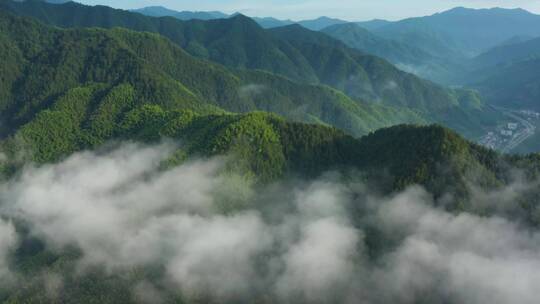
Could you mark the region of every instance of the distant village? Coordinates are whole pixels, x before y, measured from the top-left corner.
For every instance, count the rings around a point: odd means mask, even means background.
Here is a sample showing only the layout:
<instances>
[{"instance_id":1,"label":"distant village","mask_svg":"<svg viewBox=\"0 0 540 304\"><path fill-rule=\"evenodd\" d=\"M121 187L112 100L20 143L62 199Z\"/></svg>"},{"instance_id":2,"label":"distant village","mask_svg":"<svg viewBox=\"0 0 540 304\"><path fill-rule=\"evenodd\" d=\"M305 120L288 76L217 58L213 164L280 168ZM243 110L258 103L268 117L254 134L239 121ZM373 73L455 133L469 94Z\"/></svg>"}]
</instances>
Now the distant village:
<instances>
[{"instance_id":1,"label":"distant village","mask_svg":"<svg viewBox=\"0 0 540 304\"><path fill-rule=\"evenodd\" d=\"M515 112L516 122L509 122L499 127L497 130L488 132L479 142L482 145L492 149L502 149L515 139L522 136L527 132L531 132L536 128L532 125L537 123L534 122L540 119L540 113L529 110L521 110ZM518 119L521 122L517 122Z\"/></svg>"}]
</instances>

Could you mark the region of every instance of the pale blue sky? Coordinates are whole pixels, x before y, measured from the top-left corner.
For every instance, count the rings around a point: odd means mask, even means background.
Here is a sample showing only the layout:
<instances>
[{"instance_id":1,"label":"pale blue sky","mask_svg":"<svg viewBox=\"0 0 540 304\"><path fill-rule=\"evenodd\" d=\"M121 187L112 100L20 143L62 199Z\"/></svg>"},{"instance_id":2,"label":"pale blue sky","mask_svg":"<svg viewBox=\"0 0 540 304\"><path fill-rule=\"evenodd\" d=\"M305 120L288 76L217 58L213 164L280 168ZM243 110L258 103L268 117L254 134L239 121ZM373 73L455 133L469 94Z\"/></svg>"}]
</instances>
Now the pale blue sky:
<instances>
[{"instance_id":1,"label":"pale blue sky","mask_svg":"<svg viewBox=\"0 0 540 304\"><path fill-rule=\"evenodd\" d=\"M311 18L323 15L350 20L364 20L376 18L391 19L398 19L413 16L427 15L454 7L461 6L478 8L493 7L502 7L513 8L520 7L540 14L540 0L330 0L208 0L75 0L82 3L93 5L98 4L127 9L137 8L154 5L159 5L178 10L218 10L230 13L238 11L251 16L271 16L296 20Z\"/></svg>"}]
</instances>

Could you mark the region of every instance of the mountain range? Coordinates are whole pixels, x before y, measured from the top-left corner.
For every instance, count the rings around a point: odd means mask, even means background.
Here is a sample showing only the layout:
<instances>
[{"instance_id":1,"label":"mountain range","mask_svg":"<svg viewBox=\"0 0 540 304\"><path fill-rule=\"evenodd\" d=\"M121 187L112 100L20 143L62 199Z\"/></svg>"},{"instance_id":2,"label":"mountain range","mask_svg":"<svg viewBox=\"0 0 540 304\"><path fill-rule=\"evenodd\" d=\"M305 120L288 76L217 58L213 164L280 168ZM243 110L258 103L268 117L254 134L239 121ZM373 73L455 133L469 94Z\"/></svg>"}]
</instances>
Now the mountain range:
<instances>
[{"instance_id":1,"label":"mountain range","mask_svg":"<svg viewBox=\"0 0 540 304\"><path fill-rule=\"evenodd\" d=\"M180 12L168 9L164 7L160 6L152 6L150 7L146 7L139 9L134 9L130 11L138 13L148 16L155 17L163 17L168 16L176 18L182 20L190 20L195 19L204 20L219 19L231 17L224 13L216 11L212 12L202 12L182 11Z\"/></svg>"},{"instance_id":2,"label":"mountain range","mask_svg":"<svg viewBox=\"0 0 540 304\"><path fill-rule=\"evenodd\" d=\"M331 26L323 29L323 32L341 41L350 47L370 54L374 54L391 62L401 69L427 79L440 83L447 83L451 82L454 76L460 69L460 63L437 55L433 55L422 49L417 47L413 44L409 44L385 38L369 31L354 23L345 23Z\"/></svg>"},{"instance_id":3,"label":"mountain range","mask_svg":"<svg viewBox=\"0 0 540 304\"><path fill-rule=\"evenodd\" d=\"M390 23L374 29L374 33L387 38L415 45L432 54L471 57L492 48L517 35L538 37L540 33L539 26L540 22L540 16L521 9L503 9L499 8L487 9L471 9L461 7L429 16L412 18Z\"/></svg>"},{"instance_id":4,"label":"mountain range","mask_svg":"<svg viewBox=\"0 0 540 304\"><path fill-rule=\"evenodd\" d=\"M219 155L229 152L241 154L239 170L247 170L261 182L272 181L292 172L313 175L338 167L355 167L369 174L375 180L389 176L378 176L381 166L387 167L391 178L384 191L395 191L414 184L424 185L434 195L443 195L449 184L456 185L455 195L469 195L466 188L467 171L474 167L485 186L503 183L501 162L510 162L515 165L535 161L534 157L505 158L499 154L466 141L454 132L439 126L399 126L378 131L357 139L329 125L336 125L350 132L346 125L357 123L381 123L376 110L404 116L406 112L380 106L358 103L338 91L323 86L303 85L262 71L230 70L220 65L192 57L172 42L156 34L119 28L109 29L90 28L58 29L28 18L1 11L0 16L0 40L6 65L0 76L4 79L0 107L4 122L2 147L7 154L3 169L6 175L22 161L16 157L22 149L26 149L26 157L38 163L54 162L82 149L95 149L113 139L128 139L152 143L163 136L185 140L181 155ZM298 26L290 26L272 30L272 34L292 43L309 45L321 36L298 36L297 31L308 31ZM284 115L293 120L312 121L314 125L288 121L274 114L262 112L235 114L254 110L268 111ZM446 163L455 173L438 175L438 163ZM251 83L266 84L275 92L268 94L265 88ZM320 44L335 43L329 37ZM293 110L300 105L305 105L301 112ZM395 153L407 156L397 159Z\"/></svg>"},{"instance_id":5,"label":"mountain range","mask_svg":"<svg viewBox=\"0 0 540 304\"><path fill-rule=\"evenodd\" d=\"M181 11L181 12L173 10L160 6L151 6L138 9L130 10L136 12L153 17L162 17L167 16L174 17L181 20L189 20L198 19L203 20L220 19L233 17L241 13L237 13L230 15L220 12L203 12ZM317 31L329 26L337 24L342 24L347 23L347 21L323 16L316 19L310 20L293 21L291 20L282 20L271 17L250 17L255 21L263 28L271 28L285 26L295 24L299 24L309 29Z\"/></svg>"},{"instance_id":6,"label":"mountain range","mask_svg":"<svg viewBox=\"0 0 540 304\"><path fill-rule=\"evenodd\" d=\"M467 82L467 76L473 67L478 67L479 61L474 58L497 47L526 41L539 36L538 26L540 22L540 16L531 13L520 9L470 9L461 7L429 16L410 18L398 21L375 20L335 26L326 30L330 34L351 46L385 58L397 65L403 69L439 83L454 85L462 85ZM389 41L394 47L389 47ZM360 29L354 24L364 28Z\"/></svg>"},{"instance_id":7,"label":"mountain range","mask_svg":"<svg viewBox=\"0 0 540 304\"><path fill-rule=\"evenodd\" d=\"M435 60L428 50L374 34L355 25L333 25L320 32L295 24L265 29L243 14L221 19L184 21L169 16L153 17L103 6L0 0L0 301L7 303L374 303L458 303L535 303L540 219L540 154L506 155L475 144L459 134L474 135L500 123L500 114L487 105L476 91L447 88L403 71L371 51L400 60ZM501 65L511 84L535 75L535 40L513 40L467 62L487 70ZM393 24L378 21L370 23L371 32ZM383 47L396 47L394 54Z\"/></svg>"},{"instance_id":8,"label":"mountain range","mask_svg":"<svg viewBox=\"0 0 540 304\"><path fill-rule=\"evenodd\" d=\"M3 118L10 122L4 126L16 126L27 123L36 113L73 88L84 87L89 83L103 83L111 89L117 85L125 83L135 90L134 94L139 99L176 107L200 110L204 113L213 112L220 108L236 112L259 110L275 112L296 120L318 122L336 126L359 136L379 127L396 123L422 121L415 112L405 109L400 110L391 107L354 100L342 93L328 87L297 83L282 77L261 71L230 70L220 65L194 58L166 39L154 34L130 32L117 29L108 32L101 30L83 30L55 31L36 22L31 26L19 26L26 21L11 18L4 22L4 32L2 44L5 48L8 63L2 70L3 78L2 100ZM40 78L36 79L37 71L42 71ZM26 45L35 45L32 49L22 47ZM18 31L18 27L25 28L26 32ZM85 36L91 42L83 43Z\"/></svg>"},{"instance_id":9,"label":"mountain range","mask_svg":"<svg viewBox=\"0 0 540 304\"><path fill-rule=\"evenodd\" d=\"M467 74L471 72L469 63L472 58L500 45L511 44L539 36L538 26L540 22L539 16L520 9L513 10L496 8L492 9L469 9L460 7L430 16L410 18L398 21L375 20L363 22L351 22L325 17L302 21L280 20L272 17L262 18L256 17L252 19L264 28L272 28L298 24L308 29L324 32L354 48L383 58L393 63L403 70L442 84L463 84ZM183 12L183 18L178 12L157 7L149 7L146 14L152 16L176 16L181 20L198 19L211 19L232 17L221 13L207 12L197 18L195 12Z\"/></svg>"},{"instance_id":10,"label":"mountain range","mask_svg":"<svg viewBox=\"0 0 540 304\"><path fill-rule=\"evenodd\" d=\"M447 89L435 84L399 70L384 60L351 48L323 33L312 31L297 25L265 30L247 17L240 15L227 19L183 21L170 17L157 18L104 7L93 7L72 3L61 5L53 5L33 0L19 3L3 0L0 4L7 11L37 18L44 22L60 27L88 27L99 26L109 28L118 26L158 33L168 38L194 56L216 62L235 69L253 69L262 70L283 76L304 84L328 85L342 91L353 99L362 101L371 107L384 106L394 108L393 112L398 112L405 107L403 122L422 121L440 122L469 136L475 136L481 133L484 125L493 123L493 114L473 92ZM354 134L363 134L366 128L359 128ZM401 121L394 116L382 121ZM418 114L410 116L410 110Z\"/></svg>"},{"instance_id":11,"label":"mountain range","mask_svg":"<svg viewBox=\"0 0 540 304\"><path fill-rule=\"evenodd\" d=\"M255 21L260 22L263 27L268 28L290 25L296 23L312 30L318 31L328 27L343 24L356 24L378 36L398 42L402 42L411 47L415 46L433 55L444 55L449 54L460 57L470 57L478 54L514 38L540 36L538 28L540 16L521 9L503 9L499 8L487 9L473 9L458 7L447 11L429 16L410 18L398 21L375 20L363 22L349 22L342 20L323 16L316 19L299 21L281 20L270 17L265 18L255 17ZM229 15L219 12L179 12L161 7L147 7L135 11L154 17L168 16L177 17L182 20L195 19L213 19L230 17L235 15ZM195 17L197 13L208 14L199 18ZM185 13L187 17L180 17L179 13Z\"/></svg>"},{"instance_id":12,"label":"mountain range","mask_svg":"<svg viewBox=\"0 0 540 304\"><path fill-rule=\"evenodd\" d=\"M287 122L275 115L263 113L239 115L230 113L257 110L269 111L306 121L321 122L327 117L343 122L342 128L347 130L347 125L359 121L381 123L375 111L384 111L385 107L358 103L334 90L323 87L297 84L284 78L263 72L239 70L231 71L221 66L194 58L169 41L155 34L136 32L124 29L57 29L27 18L23 18L0 11L0 38L6 65L2 71L3 87L0 108L4 122L4 145L8 154L25 147L36 162L53 162L78 150L98 147L108 140L125 137L148 141L156 140L163 135L174 137L180 136L193 143L191 153L219 154L231 149L230 145L238 145L238 150L247 149L248 168L264 180L278 177L290 166L321 172L342 162L356 162L361 167L377 166L372 156L358 156L364 153L371 154L379 151L378 144L402 146L390 138L410 139L410 136L390 135L394 132L434 134L433 140L452 140L452 144L413 144L410 148L441 149L439 158L455 144L488 153L441 127L400 127L384 132L378 132L359 141L334 128ZM417 164L413 162L408 170L393 168L396 178L395 187L409 183L425 183L420 178L432 178L415 172ZM278 149L284 151L284 156L270 154L260 159L255 149L261 144L263 150L273 149L277 137L280 141L292 140ZM245 133L255 137L258 143L246 145L232 139ZM294 32L297 27L276 29L275 35L297 37ZM267 82L274 92L270 94L262 87L249 84ZM294 113L294 103L305 106L302 112ZM293 135L286 132L314 132L313 135ZM319 145L320 136L331 142L328 146ZM294 43L306 43L319 36L307 37ZM272 162L284 159L295 159L289 164ZM372 147L368 149L356 147L361 141ZM388 113L399 115L406 113L387 108ZM322 149L318 152L308 151L300 152L307 147ZM415 153L417 161L424 161L425 157ZM331 158L326 161L315 155L324 155ZM298 95L284 95L292 91L298 91ZM295 141L315 140L308 144ZM354 118L354 112L365 117ZM381 162L387 161L380 153ZM276 138L271 132L280 133Z\"/></svg>"},{"instance_id":13,"label":"mountain range","mask_svg":"<svg viewBox=\"0 0 540 304\"><path fill-rule=\"evenodd\" d=\"M502 45L493 48L469 60L468 69L465 76L461 77L461 84L479 90L488 102L501 106L514 109L524 109L539 110L538 98L540 98L540 75L537 69L539 65L540 55L540 38L534 38L532 39L516 40L513 42L507 42Z\"/></svg>"}]
</instances>

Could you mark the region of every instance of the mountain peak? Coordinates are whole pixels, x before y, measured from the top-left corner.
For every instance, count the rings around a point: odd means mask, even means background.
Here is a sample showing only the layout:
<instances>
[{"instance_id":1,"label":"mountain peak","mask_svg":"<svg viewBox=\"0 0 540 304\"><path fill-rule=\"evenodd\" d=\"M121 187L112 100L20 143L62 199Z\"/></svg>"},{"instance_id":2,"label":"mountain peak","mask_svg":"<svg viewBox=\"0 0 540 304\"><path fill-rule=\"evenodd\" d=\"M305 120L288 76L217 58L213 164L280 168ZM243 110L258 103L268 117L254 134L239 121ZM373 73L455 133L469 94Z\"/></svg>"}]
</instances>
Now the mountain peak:
<instances>
[{"instance_id":1,"label":"mountain peak","mask_svg":"<svg viewBox=\"0 0 540 304\"><path fill-rule=\"evenodd\" d=\"M148 14L152 16L165 16L172 15L178 12L175 11L170 9L163 6L148 6L141 8L132 10L133 12L144 13Z\"/></svg>"},{"instance_id":2,"label":"mountain peak","mask_svg":"<svg viewBox=\"0 0 540 304\"><path fill-rule=\"evenodd\" d=\"M338 24L349 23L346 21L342 20L328 17L324 16L322 16L318 18L313 20L305 20L297 22L299 24L311 30L318 31L331 25Z\"/></svg>"},{"instance_id":3,"label":"mountain peak","mask_svg":"<svg viewBox=\"0 0 540 304\"><path fill-rule=\"evenodd\" d=\"M459 6L461 7L456 7L446 11L437 14L440 15L460 15L476 13L482 12L485 13L501 13L506 14L510 13L529 14L533 14L525 9L519 8L512 8L514 9L498 7L488 8L479 8L481 9L470 8Z\"/></svg>"},{"instance_id":4,"label":"mountain peak","mask_svg":"<svg viewBox=\"0 0 540 304\"><path fill-rule=\"evenodd\" d=\"M251 19L251 18L239 12L237 12L232 15L231 15L230 19L238 18L240 19L244 18L245 19Z\"/></svg>"},{"instance_id":5,"label":"mountain peak","mask_svg":"<svg viewBox=\"0 0 540 304\"><path fill-rule=\"evenodd\" d=\"M242 23L246 23L253 24L258 26L258 24L251 18L241 13L237 13L227 19L234 22Z\"/></svg>"},{"instance_id":6,"label":"mountain peak","mask_svg":"<svg viewBox=\"0 0 540 304\"><path fill-rule=\"evenodd\" d=\"M139 9L158 9L171 10L163 6L156 5L154 6L147 6Z\"/></svg>"},{"instance_id":7,"label":"mountain peak","mask_svg":"<svg viewBox=\"0 0 540 304\"><path fill-rule=\"evenodd\" d=\"M319 21L342 21L342 20L335 18L333 18L325 16L322 16L317 18L314 20Z\"/></svg>"},{"instance_id":8,"label":"mountain peak","mask_svg":"<svg viewBox=\"0 0 540 304\"><path fill-rule=\"evenodd\" d=\"M220 21L225 22L222 24L228 24L232 26L234 26L230 28L241 28L248 29L255 32L259 33L264 29L253 19L252 18L240 13L237 13L227 18L223 18L218 21ZM213 21L217 21L219 20L215 20Z\"/></svg>"}]
</instances>

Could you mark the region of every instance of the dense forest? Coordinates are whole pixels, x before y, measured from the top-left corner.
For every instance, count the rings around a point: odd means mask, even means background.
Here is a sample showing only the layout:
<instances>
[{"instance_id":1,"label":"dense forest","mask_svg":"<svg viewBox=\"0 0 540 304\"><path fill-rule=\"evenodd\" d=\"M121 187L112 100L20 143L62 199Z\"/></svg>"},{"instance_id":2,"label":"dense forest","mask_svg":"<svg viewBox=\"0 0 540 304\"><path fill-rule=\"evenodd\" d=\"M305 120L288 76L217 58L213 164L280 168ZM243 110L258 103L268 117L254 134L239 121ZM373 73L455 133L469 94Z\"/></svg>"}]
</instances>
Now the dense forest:
<instances>
[{"instance_id":1,"label":"dense forest","mask_svg":"<svg viewBox=\"0 0 540 304\"><path fill-rule=\"evenodd\" d=\"M380 104L401 109L405 106L414 111L424 120L443 124L469 137L473 138L481 134L486 126L492 126L500 117L488 107L474 91L448 89L395 68L392 64L382 59L349 47L343 43L321 32L315 32L296 25L273 29L265 30L252 20L242 15L237 15L229 19L201 20L184 21L170 17L155 18L102 6L87 6L74 3L55 5L37 1L14 2L10 0L1 0L0 5L4 10L20 15L34 17L48 24L63 27L123 27L135 30L159 33L181 47L193 56L219 63L232 68L262 70L286 77L302 84L323 84L342 91L354 100L361 100L375 106ZM389 115L388 121L398 120ZM409 114L408 120L403 122L412 122ZM337 127L344 128L343 124Z\"/></svg>"}]
</instances>

